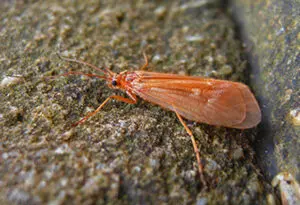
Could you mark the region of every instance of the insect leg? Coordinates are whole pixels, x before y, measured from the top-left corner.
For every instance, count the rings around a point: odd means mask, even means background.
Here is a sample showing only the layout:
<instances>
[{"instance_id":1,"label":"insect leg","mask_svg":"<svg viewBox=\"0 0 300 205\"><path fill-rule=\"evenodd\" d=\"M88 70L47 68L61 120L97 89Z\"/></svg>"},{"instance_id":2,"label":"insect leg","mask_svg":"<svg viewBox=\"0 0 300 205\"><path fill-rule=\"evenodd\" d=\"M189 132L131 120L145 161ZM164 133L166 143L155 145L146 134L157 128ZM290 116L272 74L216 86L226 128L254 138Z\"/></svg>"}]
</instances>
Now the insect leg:
<instances>
[{"instance_id":1,"label":"insect leg","mask_svg":"<svg viewBox=\"0 0 300 205\"><path fill-rule=\"evenodd\" d=\"M184 122L182 118L176 110L177 109L173 106L174 107L174 111L176 114L179 120L184 127L188 134L190 135L194 150L194 151L196 155L198 166L198 168L200 176L200 180L205 188L207 187L206 181L205 181L203 173L203 167L201 161L199 149L198 150L197 144L194 137L192 132L191 131L187 126L185 122Z\"/></svg>"},{"instance_id":2,"label":"insect leg","mask_svg":"<svg viewBox=\"0 0 300 205\"><path fill-rule=\"evenodd\" d=\"M104 107L105 104L111 99L116 99L116 100L124 102L130 104L136 104L137 102L136 96L134 95L129 96L133 99L127 98L125 98L121 96L114 95L109 97L94 111L89 113L83 118L79 121L73 124L72 126L74 127L85 122L87 119L93 116Z\"/></svg>"},{"instance_id":3,"label":"insect leg","mask_svg":"<svg viewBox=\"0 0 300 205\"><path fill-rule=\"evenodd\" d=\"M145 69L148 65L148 60L147 56L145 52L143 52L143 57L144 55L145 64L139 69L141 70L145 70Z\"/></svg>"}]
</instances>

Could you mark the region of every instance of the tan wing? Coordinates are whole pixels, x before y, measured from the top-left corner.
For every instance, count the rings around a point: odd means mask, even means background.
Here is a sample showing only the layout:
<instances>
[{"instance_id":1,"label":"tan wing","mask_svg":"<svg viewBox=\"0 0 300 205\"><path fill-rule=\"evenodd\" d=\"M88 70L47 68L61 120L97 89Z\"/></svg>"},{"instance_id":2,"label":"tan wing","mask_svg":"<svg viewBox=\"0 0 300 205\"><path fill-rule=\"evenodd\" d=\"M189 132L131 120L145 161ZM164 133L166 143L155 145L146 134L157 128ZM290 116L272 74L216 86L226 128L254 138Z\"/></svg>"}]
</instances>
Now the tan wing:
<instances>
[{"instance_id":1,"label":"tan wing","mask_svg":"<svg viewBox=\"0 0 300 205\"><path fill-rule=\"evenodd\" d=\"M236 88L238 88L241 92L243 96L244 100L246 104L246 116L244 120L240 123L233 126L232 127L240 129L245 129L253 127L257 125L261 120L261 112L258 104L254 96L248 87L248 86L245 85L241 83L235 83Z\"/></svg>"},{"instance_id":2,"label":"tan wing","mask_svg":"<svg viewBox=\"0 0 300 205\"><path fill-rule=\"evenodd\" d=\"M253 122L257 120L257 116L251 116L251 113L259 112L259 119L260 117L260 111L255 99L247 86L240 83L205 78L182 76L178 75L138 71L137 73L139 77L131 84L133 92L146 100L159 105L172 111L176 110L180 115L187 119L195 121L209 124L243 129L255 126L259 122ZM245 100L252 101L254 100L254 102L247 103Z\"/></svg>"}]
</instances>

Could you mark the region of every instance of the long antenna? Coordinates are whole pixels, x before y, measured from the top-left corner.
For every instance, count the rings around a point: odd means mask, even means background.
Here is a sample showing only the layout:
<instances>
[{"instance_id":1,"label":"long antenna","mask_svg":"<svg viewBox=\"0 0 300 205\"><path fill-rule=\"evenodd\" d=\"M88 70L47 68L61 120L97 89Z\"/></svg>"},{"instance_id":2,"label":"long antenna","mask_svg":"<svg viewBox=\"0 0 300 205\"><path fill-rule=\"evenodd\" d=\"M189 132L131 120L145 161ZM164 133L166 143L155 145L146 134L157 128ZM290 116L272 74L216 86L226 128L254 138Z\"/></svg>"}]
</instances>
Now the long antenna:
<instances>
[{"instance_id":1,"label":"long antenna","mask_svg":"<svg viewBox=\"0 0 300 205\"><path fill-rule=\"evenodd\" d=\"M107 79L107 77L105 76L101 76L94 74L89 73L77 72L69 71L71 72L68 72L61 74L53 76L46 76L43 78L47 79L51 79L56 78L61 76L76 75L91 77L94 77L102 79Z\"/></svg>"},{"instance_id":2,"label":"long antenna","mask_svg":"<svg viewBox=\"0 0 300 205\"><path fill-rule=\"evenodd\" d=\"M71 62L74 62L88 66L105 74L109 73L111 75L114 73L108 69L106 69L104 70L97 67L89 63L79 60L69 58L61 56L59 53L56 53L60 59Z\"/></svg>"}]
</instances>

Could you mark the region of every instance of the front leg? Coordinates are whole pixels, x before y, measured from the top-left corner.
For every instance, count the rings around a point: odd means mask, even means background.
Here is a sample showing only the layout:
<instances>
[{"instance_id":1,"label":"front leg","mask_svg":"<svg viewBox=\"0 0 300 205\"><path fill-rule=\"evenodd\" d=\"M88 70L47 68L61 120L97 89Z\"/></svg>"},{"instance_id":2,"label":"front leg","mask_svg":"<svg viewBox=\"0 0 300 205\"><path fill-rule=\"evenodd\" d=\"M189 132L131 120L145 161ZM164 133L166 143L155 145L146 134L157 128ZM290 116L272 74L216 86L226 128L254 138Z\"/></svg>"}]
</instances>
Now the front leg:
<instances>
[{"instance_id":1,"label":"front leg","mask_svg":"<svg viewBox=\"0 0 300 205\"><path fill-rule=\"evenodd\" d=\"M109 97L94 111L89 113L83 118L79 121L73 124L72 126L75 127L80 124L84 123L87 119L93 116L104 107L104 106L110 99L114 99L118 101L124 102L130 104L136 104L137 102L137 97L133 94L129 92L127 92L127 93L130 98L126 98L121 96L113 95Z\"/></svg>"}]
</instances>

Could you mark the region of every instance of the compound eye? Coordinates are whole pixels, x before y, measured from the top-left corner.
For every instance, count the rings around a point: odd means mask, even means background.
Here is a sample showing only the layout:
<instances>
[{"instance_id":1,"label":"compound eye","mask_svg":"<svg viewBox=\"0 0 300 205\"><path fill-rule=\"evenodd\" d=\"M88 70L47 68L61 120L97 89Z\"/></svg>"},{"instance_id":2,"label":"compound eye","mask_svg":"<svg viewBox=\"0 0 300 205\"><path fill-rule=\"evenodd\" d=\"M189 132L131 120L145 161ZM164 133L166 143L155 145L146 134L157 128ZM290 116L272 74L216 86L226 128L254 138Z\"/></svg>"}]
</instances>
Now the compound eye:
<instances>
[{"instance_id":1,"label":"compound eye","mask_svg":"<svg viewBox=\"0 0 300 205\"><path fill-rule=\"evenodd\" d=\"M116 80L112 80L112 86L116 86L117 85L117 81Z\"/></svg>"}]
</instances>

